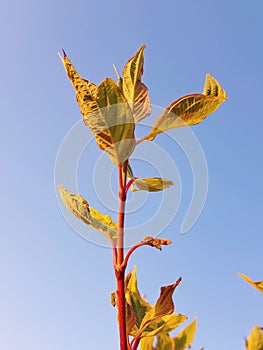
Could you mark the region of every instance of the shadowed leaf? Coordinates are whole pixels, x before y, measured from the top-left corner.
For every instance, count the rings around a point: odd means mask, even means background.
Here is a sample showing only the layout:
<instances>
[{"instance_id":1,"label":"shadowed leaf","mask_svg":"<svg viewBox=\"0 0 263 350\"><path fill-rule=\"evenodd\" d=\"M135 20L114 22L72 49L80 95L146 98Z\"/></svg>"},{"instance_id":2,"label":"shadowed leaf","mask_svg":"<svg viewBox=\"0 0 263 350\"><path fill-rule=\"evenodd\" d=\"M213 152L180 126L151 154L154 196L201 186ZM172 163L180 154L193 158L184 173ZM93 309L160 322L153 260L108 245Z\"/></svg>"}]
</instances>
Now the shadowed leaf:
<instances>
[{"instance_id":1,"label":"shadowed leaf","mask_svg":"<svg viewBox=\"0 0 263 350\"><path fill-rule=\"evenodd\" d=\"M247 276L241 273L239 273L239 276L249 283L250 284L255 288L262 293L263 293L263 281L254 282L254 281Z\"/></svg>"},{"instance_id":2,"label":"shadowed leaf","mask_svg":"<svg viewBox=\"0 0 263 350\"><path fill-rule=\"evenodd\" d=\"M255 326L249 336L246 341L246 346L247 350L263 350L263 332L260 326Z\"/></svg>"},{"instance_id":3,"label":"shadowed leaf","mask_svg":"<svg viewBox=\"0 0 263 350\"><path fill-rule=\"evenodd\" d=\"M156 121L150 134L143 139L152 140L159 134L172 129L181 127L194 125L199 123L204 120L206 116L216 111L219 106L227 99L226 93L215 79L211 75L207 74L203 94L193 94L184 96L173 102L171 104L161 115Z\"/></svg>"},{"instance_id":4,"label":"shadowed leaf","mask_svg":"<svg viewBox=\"0 0 263 350\"><path fill-rule=\"evenodd\" d=\"M126 99L116 83L111 78L106 78L98 87L94 84L80 77L79 75L65 54L62 61L74 88L76 92L76 97L83 117L84 123L88 126L95 136L98 146L104 151L108 153L112 161L116 164L121 164L127 160L133 151L135 145L134 132L134 121L132 112Z\"/></svg>"},{"instance_id":5,"label":"shadowed leaf","mask_svg":"<svg viewBox=\"0 0 263 350\"><path fill-rule=\"evenodd\" d=\"M163 178L159 178L155 177L157 178L147 178L135 179L131 187L130 186L132 192L138 191L142 191L155 192L160 191L167 188L171 187L173 184L173 182L167 179Z\"/></svg>"},{"instance_id":6,"label":"shadowed leaf","mask_svg":"<svg viewBox=\"0 0 263 350\"><path fill-rule=\"evenodd\" d=\"M141 81L143 73L144 55L144 50L146 45L143 45L129 61L126 64L123 71L122 86L123 92L132 109L135 122L139 121L150 115L151 109L150 100L148 96L148 89Z\"/></svg>"},{"instance_id":7,"label":"shadowed leaf","mask_svg":"<svg viewBox=\"0 0 263 350\"><path fill-rule=\"evenodd\" d=\"M100 232L109 239L112 239L116 244L117 236L117 223L113 222L110 216L102 214L98 211L89 206L88 202L80 195L76 194L69 194L71 193L61 186L58 188L61 196L61 198L65 205L75 216L86 224L92 227Z\"/></svg>"}]
</instances>

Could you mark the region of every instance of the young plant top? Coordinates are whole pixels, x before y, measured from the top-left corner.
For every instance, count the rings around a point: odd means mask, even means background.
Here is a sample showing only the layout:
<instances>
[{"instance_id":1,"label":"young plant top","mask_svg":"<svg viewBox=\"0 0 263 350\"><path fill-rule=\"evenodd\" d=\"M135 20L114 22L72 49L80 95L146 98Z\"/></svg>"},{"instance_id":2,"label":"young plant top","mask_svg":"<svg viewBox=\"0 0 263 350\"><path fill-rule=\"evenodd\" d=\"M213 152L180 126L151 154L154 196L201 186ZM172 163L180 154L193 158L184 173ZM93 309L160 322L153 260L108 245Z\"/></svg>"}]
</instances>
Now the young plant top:
<instances>
[{"instance_id":1,"label":"young plant top","mask_svg":"<svg viewBox=\"0 0 263 350\"><path fill-rule=\"evenodd\" d=\"M156 120L149 134L139 139L135 139L134 133L136 124L151 114L151 104L147 88L142 82L145 44L125 64L121 77L116 68L117 81L107 78L97 85L81 77L75 69L65 53L61 59L71 82L76 92L76 96L85 125L92 131L98 146L102 151L106 152L118 170L119 197L118 214L118 221L114 222L110 216L101 213L97 210L89 206L88 202L79 194L72 194L62 186L58 188L62 199L67 208L79 219L105 236L111 244L113 256L113 266L116 278L116 291L111 294L111 304L117 308L119 330L120 350L135 350L139 348L143 350L182 350L188 348L193 341L196 330L196 320L193 321L176 336L171 337L169 333L186 321L187 317L174 311L173 294L181 281L181 277L173 284L161 288L159 297L154 305L149 304L140 293L137 285L136 268L131 272L126 273L127 265L130 257L135 250L143 246L150 246L161 250L163 246L171 244L170 240L147 236L142 240L129 249L125 250L125 207L128 190L154 192L166 189L173 185L173 181L163 178L139 178L134 174L129 160L136 146L142 142L155 140L157 135L172 129L198 124L217 109L227 98L226 92L210 74L206 75L203 93L189 94L174 101L166 108ZM258 328L254 332L258 334Z\"/></svg>"}]
</instances>

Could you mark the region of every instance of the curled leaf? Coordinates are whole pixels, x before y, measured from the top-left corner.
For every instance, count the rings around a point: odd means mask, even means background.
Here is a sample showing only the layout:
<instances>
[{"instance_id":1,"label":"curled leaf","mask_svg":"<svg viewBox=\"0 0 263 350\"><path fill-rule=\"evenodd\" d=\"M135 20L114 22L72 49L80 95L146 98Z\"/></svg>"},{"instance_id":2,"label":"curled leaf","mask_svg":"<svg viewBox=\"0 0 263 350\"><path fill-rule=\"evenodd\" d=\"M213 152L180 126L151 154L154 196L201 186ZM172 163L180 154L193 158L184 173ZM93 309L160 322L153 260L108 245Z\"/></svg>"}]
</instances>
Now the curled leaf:
<instances>
[{"instance_id":1,"label":"curled leaf","mask_svg":"<svg viewBox=\"0 0 263 350\"><path fill-rule=\"evenodd\" d=\"M254 282L252 279L245 275L241 273L239 273L239 276L249 283L250 284L256 289L262 293L263 293L263 281Z\"/></svg>"},{"instance_id":2,"label":"curled leaf","mask_svg":"<svg viewBox=\"0 0 263 350\"><path fill-rule=\"evenodd\" d=\"M151 109L150 100L148 96L148 89L141 81L141 79L143 74L144 54L145 45L144 44L126 64L123 71L122 86L123 93L127 100L133 112L135 122L139 121L150 115Z\"/></svg>"},{"instance_id":3,"label":"curled leaf","mask_svg":"<svg viewBox=\"0 0 263 350\"><path fill-rule=\"evenodd\" d=\"M130 186L132 192L138 191L142 191L155 192L160 191L167 188L171 187L173 184L173 182L167 179L163 178L159 178L155 177L156 178L147 178L135 179L131 187Z\"/></svg>"},{"instance_id":4,"label":"curled leaf","mask_svg":"<svg viewBox=\"0 0 263 350\"><path fill-rule=\"evenodd\" d=\"M113 222L110 216L103 214L89 206L88 202L80 195L76 194L72 194L68 191L62 186L58 187L61 197L61 198L65 205L75 216L86 224L92 227L100 232L109 239L114 241L116 244L117 238L117 223Z\"/></svg>"},{"instance_id":5,"label":"curled leaf","mask_svg":"<svg viewBox=\"0 0 263 350\"><path fill-rule=\"evenodd\" d=\"M162 245L169 245L173 242L171 240L167 239L160 239L149 236L145 236L144 238L144 242L148 243L146 244L148 245L156 248L160 250L162 250Z\"/></svg>"}]
</instances>

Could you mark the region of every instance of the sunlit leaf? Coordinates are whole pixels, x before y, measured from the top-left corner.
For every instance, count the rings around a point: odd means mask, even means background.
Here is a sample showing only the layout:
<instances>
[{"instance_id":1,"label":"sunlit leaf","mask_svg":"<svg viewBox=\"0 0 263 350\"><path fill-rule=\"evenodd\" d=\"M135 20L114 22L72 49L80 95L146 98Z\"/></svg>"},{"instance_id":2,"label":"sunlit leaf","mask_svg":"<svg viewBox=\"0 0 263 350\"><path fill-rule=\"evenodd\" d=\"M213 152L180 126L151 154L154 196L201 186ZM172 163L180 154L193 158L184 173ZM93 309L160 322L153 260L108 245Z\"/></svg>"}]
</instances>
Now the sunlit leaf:
<instances>
[{"instance_id":1,"label":"sunlit leaf","mask_svg":"<svg viewBox=\"0 0 263 350\"><path fill-rule=\"evenodd\" d=\"M173 338L175 348L173 349L180 350L184 350L188 348L193 341L195 336L196 330L196 318L195 320L182 330L177 336Z\"/></svg>"},{"instance_id":2,"label":"sunlit leaf","mask_svg":"<svg viewBox=\"0 0 263 350\"><path fill-rule=\"evenodd\" d=\"M156 121L149 135L144 138L145 139L152 140L159 134L172 129L181 127L194 125L199 123L206 118L206 116L216 111L219 106L227 99L226 93L215 79L211 75L207 74L203 94L193 94L184 96L171 103L171 105L167 108L165 110Z\"/></svg>"},{"instance_id":3,"label":"sunlit leaf","mask_svg":"<svg viewBox=\"0 0 263 350\"><path fill-rule=\"evenodd\" d=\"M254 281L247 276L241 273L239 273L239 276L249 283L250 284L255 288L262 293L263 293L263 281L254 282Z\"/></svg>"},{"instance_id":4,"label":"sunlit leaf","mask_svg":"<svg viewBox=\"0 0 263 350\"><path fill-rule=\"evenodd\" d=\"M122 86L123 92L132 109L135 122L137 122L145 118L151 113L151 109L150 100L148 96L148 89L141 81L143 73L144 55L144 50L146 45L143 45L129 61L126 64L123 71Z\"/></svg>"},{"instance_id":5,"label":"sunlit leaf","mask_svg":"<svg viewBox=\"0 0 263 350\"><path fill-rule=\"evenodd\" d=\"M263 350L263 332L260 326L255 326L249 336L246 341L246 346L247 350Z\"/></svg>"},{"instance_id":6,"label":"sunlit leaf","mask_svg":"<svg viewBox=\"0 0 263 350\"><path fill-rule=\"evenodd\" d=\"M65 205L75 216L86 224L92 227L100 232L109 239L112 239L116 244L117 236L117 223L113 222L110 216L102 214L98 211L89 206L88 202L80 195L76 194L72 194L60 185L59 190L61 198Z\"/></svg>"},{"instance_id":7,"label":"sunlit leaf","mask_svg":"<svg viewBox=\"0 0 263 350\"><path fill-rule=\"evenodd\" d=\"M94 135L98 146L104 151L108 153L112 161L116 164L121 164L127 160L133 151L135 145L134 132L134 120L132 111L127 101L122 92L114 81L107 77L102 83L97 86L82 78L79 75L65 54L62 61L75 90L77 99L83 118L85 124L90 128Z\"/></svg>"},{"instance_id":8,"label":"sunlit leaf","mask_svg":"<svg viewBox=\"0 0 263 350\"><path fill-rule=\"evenodd\" d=\"M145 178L135 179L131 187L131 191L142 191L155 192L160 191L173 185L173 182L167 179L163 178L159 178L155 177L156 178Z\"/></svg>"}]
</instances>

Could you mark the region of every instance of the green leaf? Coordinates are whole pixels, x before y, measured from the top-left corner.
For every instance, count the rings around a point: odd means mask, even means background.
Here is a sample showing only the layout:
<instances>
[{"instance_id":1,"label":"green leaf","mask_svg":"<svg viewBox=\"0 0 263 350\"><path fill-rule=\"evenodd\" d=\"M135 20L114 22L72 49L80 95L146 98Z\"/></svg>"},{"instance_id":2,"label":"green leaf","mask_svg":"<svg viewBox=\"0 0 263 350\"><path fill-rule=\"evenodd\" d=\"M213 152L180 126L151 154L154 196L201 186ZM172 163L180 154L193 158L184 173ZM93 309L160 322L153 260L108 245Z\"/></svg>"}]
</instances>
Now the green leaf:
<instances>
[{"instance_id":1,"label":"green leaf","mask_svg":"<svg viewBox=\"0 0 263 350\"><path fill-rule=\"evenodd\" d=\"M102 214L98 211L89 206L88 202L80 195L76 194L72 194L68 191L62 186L58 187L61 197L61 198L65 205L75 216L86 224L92 227L100 232L109 239L114 241L116 244L117 238L117 223L113 222L110 216Z\"/></svg>"},{"instance_id":2,"label":"green leaf","mask_svg":"<svg viewBox=\"0 0 263 350\"><path fill-rule=\"evenodd\" d=\"M239 276L249 283L250 284L256 289L262 293L263 293L263 281L254 282L254 281L247 276L241 273L239 273Z\"/></svg>"},{"instance_id":3,"label":"green leaf","mask_svg":"<svg viewBox=\"0 0 263 350\"><path fill-rule=\"evenodd\" d=\"M142 191L155 192L160 191L173 185L173 182L167 179L163 178L159 178L155 177L157 178L147 178L135 179L135 180L130 188L132 189L130 190L134 192L137 191Z\"/></svg>"},{"instance_id":4,"label":"green leaf","mask_svg":"<svg viewBox=\"0 0 263 350\"><path fill-rule=\"evenodd\" d=\"M116 164L123 164L130 156L135 146L134 131L134 122L132 110L123 94L115 82L111 78L106 78L98 87L85 79L81 78L65 54L62 61L75 90L78 103L83 117L84 123L88 126L95 136L98 146L104 151L108 153L112 161Z\"/></svg>"},{"instance_id":5,"label":"green leaf","mask_svg":"<svg viewBox=\"0 0 263 350\"><path fill-rule=\"evenodd\" d=\"M255 326L249 336L246 341L246 346L247 350L263 350L263 333L262 329L259 326Z\"/></svg>"},{"instance_id":6,"label":"green leaf","mask_svg":"<svg viewBox=\"0 0 263 350\"><path fill-rule=\"evenodd\" d=\"M195 336L196 330L196 324L197 322L195 318L194 321L191 323L180 332L177 336L173 338L174 344L176 350L184 350L188 348L193 341Z\"/></svg>"},{"instance_id":7,"label":"green leaf","mask_svg":"<svg viewBox=\"0 0 263 350\"><path fill-rule=\"evenodd\" d=\"M149 135L147 135L144 139L152 140L159 134L172 129L181 127L194 125L199 123L204 120L206 116L216 111L219 106L227 99L226 93L215 79L211 75L207 74L203 94L193 94L184 96L171 103L171 104L161 115L156 121Z\"/></svg>"},{"instance_id":8,"label":"green leaf","mask_svg":"<svg viewBox=\"0 0 263 350\"><path fill-rule=\"evenodd\" d=\"M123 71L123 75L122 86L123 92L133 112L135 122L139 121L150 115L151 109L150 100L148 96L148 89L141 81L143 73L144 55L144 50L146 45L143 45L129 61L126 64Z\"/></svg>"}]
</instances>

